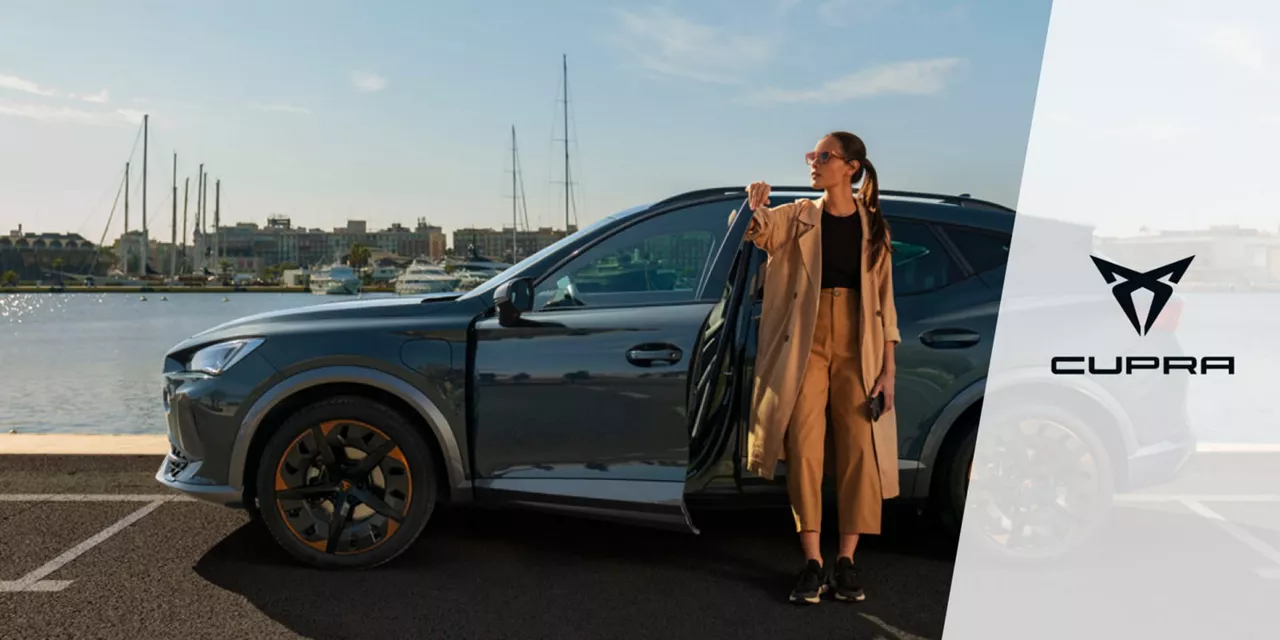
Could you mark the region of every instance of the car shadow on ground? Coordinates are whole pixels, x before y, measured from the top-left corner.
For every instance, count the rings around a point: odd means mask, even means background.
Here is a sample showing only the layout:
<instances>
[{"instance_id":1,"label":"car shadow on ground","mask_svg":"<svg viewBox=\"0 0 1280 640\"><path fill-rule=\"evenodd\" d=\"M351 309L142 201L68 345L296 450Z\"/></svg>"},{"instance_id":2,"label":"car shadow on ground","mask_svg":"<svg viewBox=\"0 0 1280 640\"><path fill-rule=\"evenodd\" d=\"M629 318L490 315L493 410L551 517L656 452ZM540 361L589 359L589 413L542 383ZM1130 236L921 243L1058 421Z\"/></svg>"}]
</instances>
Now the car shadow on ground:
<instances>
[{"instance_id":1,"label":"car shadow on ground","mask_svg":"<svg viewBox=\"0 0 1280 640\"><path fill-rule=\"evenodd\" d=\"M471 508L441 508L414 547L384 567L359 572L325 572L298 565L274 543L264 526L248 523L217 544L195 566L198 574L221 588L241 595L265 614L295 632L311 638L368 637L739 637L791 637L801 625L819 633L825 628L844 637L941 637L956 544L928 519L903 508L886 508L884 535L862 541L858 554L869 599L858 605L828 601L817 607L797 607L785 601L801 559L789 510L767 509L693 512L702 534L698 536L520 510L491 511ZM834 554L836 539L832 535L826 546Z\"/></svg>"}]
</instances>

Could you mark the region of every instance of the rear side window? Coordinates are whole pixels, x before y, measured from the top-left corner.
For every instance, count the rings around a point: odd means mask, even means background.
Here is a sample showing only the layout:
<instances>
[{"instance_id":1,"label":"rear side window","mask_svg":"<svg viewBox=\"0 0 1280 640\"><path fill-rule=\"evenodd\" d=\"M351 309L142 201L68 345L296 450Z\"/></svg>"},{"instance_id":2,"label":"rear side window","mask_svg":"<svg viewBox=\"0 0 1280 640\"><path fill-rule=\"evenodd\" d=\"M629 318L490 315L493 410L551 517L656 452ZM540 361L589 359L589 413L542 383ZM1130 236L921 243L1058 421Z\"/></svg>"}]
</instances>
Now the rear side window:
<instances>
[{"instance_id":1,"label":"rear side window","mask_svg":"<svg viewBox=\"0 0 1280 640\"><path fill-rule=\"evenodd\" d=\"M1011 235L962 227L944 226L945 232L974 270L979 273L1003 266L1007 264Z\"/></svg>"},{"instance_id":2,"label":"rear side window","mask_svg":"<svg viewBox=\"0 0 1280 640\"><path fill-rule=\"evenodd\" d=\"M964 278L961 270L948 254L938 237L927 224L916 221L890 219L889 224L893 248L892 263L895 295L907 295L920 294L943 288Z\"/></svg>"}]
</instances>

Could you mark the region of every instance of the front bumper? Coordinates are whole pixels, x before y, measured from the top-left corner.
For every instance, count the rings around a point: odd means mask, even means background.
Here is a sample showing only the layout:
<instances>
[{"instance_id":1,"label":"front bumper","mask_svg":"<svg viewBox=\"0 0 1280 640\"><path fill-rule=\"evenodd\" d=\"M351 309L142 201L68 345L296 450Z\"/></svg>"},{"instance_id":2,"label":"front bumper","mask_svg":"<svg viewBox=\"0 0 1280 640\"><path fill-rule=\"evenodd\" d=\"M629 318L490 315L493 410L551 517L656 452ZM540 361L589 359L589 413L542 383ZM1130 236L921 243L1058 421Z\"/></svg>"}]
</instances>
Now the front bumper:
<instances>
[{"instance_id":1,"label":"front bumper","mask_svg":"<svg viewBox=\"0 0 1280 640\"><path fill-rule=\"evenodd\" d=\"M163 486L212 503L234 508L244 508L243 491L226 485L216 485L202 484L199 472L203 461L189 461L178 450L171 449L154 478Z\"/></svg>"},{"instance_id":2,"label":"front bumper","mask_svg":"<svg viewBox=\"0 0 1280 640\"><path fill-rule=\"evenodd\" d=\"M252 397L255 388L275 374L275 370L256 353L251 353L228 371L218 376L213 376L185 371L181 363L168 359L165 364L163 396L164 412L171 449L155 474L155 480L166 487L203 500L234 508L244 508L244 488L230 483L233 450L247 400Z\"/></svg>"}]
</instances>

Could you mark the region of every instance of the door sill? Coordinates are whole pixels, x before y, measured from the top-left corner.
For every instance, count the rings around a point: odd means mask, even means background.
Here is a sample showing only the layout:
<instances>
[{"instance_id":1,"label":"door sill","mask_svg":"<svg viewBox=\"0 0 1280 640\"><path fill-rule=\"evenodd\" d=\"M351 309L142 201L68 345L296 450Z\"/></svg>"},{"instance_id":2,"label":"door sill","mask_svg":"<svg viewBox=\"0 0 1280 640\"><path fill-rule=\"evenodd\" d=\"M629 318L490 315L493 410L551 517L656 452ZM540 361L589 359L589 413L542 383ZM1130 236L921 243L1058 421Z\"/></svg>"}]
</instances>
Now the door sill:
<instances>
[{"instance_id":1,"label":"door sill","mask_svg":"<svg viewBox=\"0 0 1280 640\"><path fill-rule=\"evenodd\" d=\"M696 534L700 533L693 523L683 498L684 483L667 481L583 479L499 479L479 480L475 482L476 500L484 503L533 509L614 522Z\"/></svg>"}]
</instances>

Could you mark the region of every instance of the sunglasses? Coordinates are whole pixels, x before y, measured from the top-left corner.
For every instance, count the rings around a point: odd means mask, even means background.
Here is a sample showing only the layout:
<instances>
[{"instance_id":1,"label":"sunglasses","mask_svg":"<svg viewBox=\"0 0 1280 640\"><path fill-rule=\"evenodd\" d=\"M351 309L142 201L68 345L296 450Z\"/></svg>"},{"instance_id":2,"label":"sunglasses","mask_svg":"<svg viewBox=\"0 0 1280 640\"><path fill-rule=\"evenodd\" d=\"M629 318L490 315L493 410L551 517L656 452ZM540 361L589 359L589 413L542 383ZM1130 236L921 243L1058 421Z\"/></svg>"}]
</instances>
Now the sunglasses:
<instances>
[{"instance_id":1,"label":"sunglasses","mask_svg":"<svg viewBox=\"0 0 1280 640\"><path fill-rule=\"evenodd\" d=\"M845 157L829 151L817 152L810 151L805 154L805 160L806 164L811 166L815 164L824 165L833 158L848 160Z\"/></svg>"}]
</instances>

